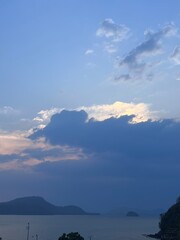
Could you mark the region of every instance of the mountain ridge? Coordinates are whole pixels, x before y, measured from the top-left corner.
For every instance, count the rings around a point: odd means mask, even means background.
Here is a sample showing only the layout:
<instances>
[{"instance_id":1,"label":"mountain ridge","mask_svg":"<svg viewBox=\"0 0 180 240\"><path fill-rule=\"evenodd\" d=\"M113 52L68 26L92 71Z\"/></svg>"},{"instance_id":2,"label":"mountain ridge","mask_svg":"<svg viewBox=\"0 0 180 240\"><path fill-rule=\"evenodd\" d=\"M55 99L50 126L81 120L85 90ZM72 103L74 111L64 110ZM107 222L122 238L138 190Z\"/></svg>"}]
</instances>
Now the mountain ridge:
<instances>
[{"instance_id":1,"label":"mountain ridge","mask_svg":"<svg viewBox=\"0 0 180 240\"><path fill-rule=\"evenodd\" d=\"M5 202L0 202L0 215L94 215L97 213L89 213L85 211L81 208L77 206L72 205L64 206L57 206L50 203L43 198L38 196L28 196L30 197L26 197L16 198L16 199Z\"/></svg>"}]
</instances>

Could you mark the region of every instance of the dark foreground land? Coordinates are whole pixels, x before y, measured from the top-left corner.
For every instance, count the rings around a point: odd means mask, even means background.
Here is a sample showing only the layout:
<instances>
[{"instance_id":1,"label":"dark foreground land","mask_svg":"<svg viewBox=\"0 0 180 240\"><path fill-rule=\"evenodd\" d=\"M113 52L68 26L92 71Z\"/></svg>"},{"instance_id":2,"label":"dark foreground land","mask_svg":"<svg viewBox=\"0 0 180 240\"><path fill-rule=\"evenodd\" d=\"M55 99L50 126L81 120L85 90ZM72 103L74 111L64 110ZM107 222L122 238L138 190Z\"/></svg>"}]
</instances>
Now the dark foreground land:
<instances>
[{"instance_id":1,"label":"dark foreground land","mask_svg":"<svg viewBox=\"0 0 180 240\"><path fill-rule=\"evenodd\" d=\"M154 234L144 235L151 238L152 238L164 240L180 240L180 197L179 197L174 205L170 207L166 213L160 215L160 219L159 226L160 230L158 233Z\"/></svg>"}]
</instances>

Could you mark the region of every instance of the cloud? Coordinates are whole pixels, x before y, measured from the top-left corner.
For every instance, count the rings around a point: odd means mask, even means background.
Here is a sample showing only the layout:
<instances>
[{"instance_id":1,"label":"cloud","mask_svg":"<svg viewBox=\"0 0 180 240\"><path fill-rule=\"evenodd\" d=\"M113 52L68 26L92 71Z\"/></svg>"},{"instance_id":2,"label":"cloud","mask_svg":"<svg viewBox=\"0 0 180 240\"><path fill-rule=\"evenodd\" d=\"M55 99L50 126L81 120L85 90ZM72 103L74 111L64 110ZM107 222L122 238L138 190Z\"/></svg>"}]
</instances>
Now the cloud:
<instances>
[{"instance_id":1,"label":"cloud","mask_svg":"<svg viewBox=\"0 0 180 240\"><path fill-rule=\"evenodd\" d=\"M175 28L174 24L168 24L158 31L157 32L147 31L145 33L146 40L139 44L136 48L129 52L129 54L120 62L120 66L122 65L126 65L130 68L139 69L143 68L145 65L145 63L143 62L137 62L142 59L139 58L143 57L154 56L162 53L162 46L161 41L163 37L168 37L173 36L173 33L175 33Z\"/></svg>"},{"instance_id":2,"label":"cloud","mask_svg":"<svg viewBox=\"0 0 180 240\"><path fill-rule=\"evenodd\" d=\"M38 117L36 117L32 120L39 122L43 122L43 123L47 121L49 121L50 117L56 113L60 112L60 109L58 108L53 108L46 110L40 110L42 111L38 112L38 115L37 113Z\"/></svg>"},{"instance_id":3,"label":"cloud","mask_svg":"<svg viewBox=\"0 0 180 240\"><path fill-rule=\"evenodd\" d=\"M65 145L56 147L45 142L43 137L34 142L27 138L28 134L32 134L33 132L43 128L37 127L29 131L0 132L0 139L1 143L0 148L0 156L3 156L3 159L7 159L12 160L7 163L3 161L2 166L0 163L0 169L10 169L12 166L15 169L31 166L37 165L43 162L47 161L51 162L65 160L82 159L80 158L86 159L81 148L66 146ZM132 103L116 102L114 104L98 105L87 107L81 107L77 110L81 110L82 116L82 123L91 119L98 121L103 121L112 117L116 118L127 115L130 116L134 113L134 117L132 119L133 123L138 122L146 121L150 118L155 119L155 114L150 111L149 106L143 103L136 104ZM63 111L58 108L54 108L49 110L43 110L38 113L38 117L35 121L41 124L45 127L51 120L54 115L53 113L59 112ZM74 115L73 121L79 123L79 113L75 111L77 118L77 120Z\"/></svg>"},{"instance_id":4,"label":"cloud","mask_svg":"<svg viewBox=\"0 0 180 240\"><path fill-rule=\"evenodd\" d=\"M70 160L72 161L82 159L82 158L86 159L86 155L83 155L83 151L79 148L75 148L68 146L54 146L49 144L45 142L43 138L41 138L35 141L32 141L24 135L19 133L11 133L5 134L6 133L0 135L0 143L1 141L0 150L0 171L17 170L28 170L37 165L47 162L51 162Z\"/></svg>"},{"instance_id":5,"label":"cloud","mask_svg":"<svg viewBox=\"0 0 180 240\"><path fill-rule=\"evenodd\" d=\"M151 198L152 194L156 192L156 201L161 196L166 194L167 188L173 189L172 195L176 195L179 190L179 173L180 169L179 160L180 159L179 148L180 122L176 122L171 119L141 122L135 124L131 124L133 116L122 116L119 118L110 118L103 121L97 121L90 119L85 111L63 111L53 116L50 122L45 128L34 133L30 138L37 139L44 136L48 143L57 146L68 146L75 149L82 149L83 154L78 161L66 161L46 162L35 166L36 171L55 176L67 186L74 186L76 189L76 195L82 196L78 188L85 193L85 198L90 197L90 193L96 196L104 207L110 204L122 204L122 195L126 204L135 204L137 207L139 200L139 194L144 196L148 204L152 205ZM133 197L133 201L130 200L131 196ZM109 196L107 201L105 196ZM113 202L115 198L117 201Z\"/></svg>"},{"instance_id":6,"label":"cloud","mask_svg":"<svg viewBox=\"0 0 180 240\"><path fill-rule=\"evenodd\" d=\"M15 126L20 119L20 111L17 110L10 106L5 106L0 108L0 128L2 129L6 129L8 127L11 129L15 128Z\"/></svg>"},{"instance_id":7,"label":"cloud","mask_svg":"<svg viewBox=\"0 0 180 240\"><path fill-rule=\"evenodd\" d=\"M168 56L170 51L170 46L176 42L179 35L179 30L173 22L170 22L163 25L159 26L158 30L146 29L144 32L144 40L140 41L135 47L128 50L126 45L127 39L123 47L120 42L130 37L130 30L127 26L123 25L119 25L115 23L112 19L108 18L102 22L100 27L96 32L96 36L105 39L103 43L103 47L104 51L111 55L115 54L116 59L113 63L114 68L113 73L109 78L112 81L116 83L122 82L148 81L152 81L154 79L160 79L164 73L162 71L163 67L167 68L169 63ZM177 64L180 62L179 57L179 47L176 47L170 58ZM130 45L132 45L132 38L127 40L130 40ZM122 54L118 57L117 54Z\"/></svg>"},{"instance_id":8,"label":"cloud","mask_svg":"<svg viewBox=\"0 0 180 240\"><path fill-rule=\"evenodd\" d=\"M127 103L118 101L112 104L95 105L87 107L85 106L81 106L77 108L68 110L83 110L87 112L89 118L93 118L99 121L104 120L107 118L111 117L115 117L116 118L125 115L136 115L134 119L139 119L139 122L141 118L143 122L150 118L155 120L155 113L150 110L148 104L142 103L134 104L136 103ZM54 114L59 113L65 109L59 108L52 108L50 109L42 110L38 112L36 117L32 120L34 121L38 124L37 127L42 125L44 127L48 124L51 118ZM128 76L123 76L125 81L125 78L128 78Z\"/></svg>"},{"instance_id":9,"label":"cloud","mask_svg":"<svg viewBox=\"0 0 180 240\"><path fill-rule=\"evenodd\" d=\"M112 54L112 53L116 53L118 50L117 46L113 45L115 44L110 43L106 43L104 47L104 49L107 53Z\"/></svg>"},{"instance_id":10,"label":"cloud","mask_svg":"<svg viewBox=\"0 0 180 240\"><path fill-rule=\"evenodd\" d=\"M106 42L104 44L104 51L108 53L109 54L117 53L118 51L118 46L117 44L128 37L129 37L130 30L127 26L120 24L116 24L112 19L108 18L109 19L106 19L102 22L100 27L96 32L96 36L100 37L104 37L106 40Z\"/></svg>"},{"instance_id":11,"label":"cloud","mask_svg":"<svg viewBox=\"0 0 180 240\"><path fill-rule=\"evenodd\" d=\"M178 65L180 65L180 47L176 46L173 51L172 56L171 54L171 59Z\"/></svg>"},{"instance_id":12,"label":"cloud","mask_svg":"<svg viewBox=\"0 0 180 240\"><path fill-rule=\"evenodd\" d=\"M87 49L85 53L85 55L92 55L94 52L94 50L92 49Z\"/></svg>"},{"instance_id":13,"label":"cloud","mask_svg":"<svg viewBox=\"0 0 180 240\"><path fill-rule=\"evenodd\" d=\"M116 55L116 59L113 64L114 68L113 73L109 79L114 82L118 83L123 81L124 82L147 81L151 81L154 79L159 79L163 76L162 67L167 68L168 63L169 65L168 56L170 51L169 47L178 36L178 32L179 30L173 22L170 22L160 26L158 30L156 31L150 29L144 30L144 40L143 40L133 48L129 50L127 48L126 41L124 45L120 44L121 41L126 39L130 37L130 30L127 26L123 25L119 25L115 23L112 19L108 18L102 22L100 27L96 32L96 36L105 39L103 43L103 48L105 52L112 55ZM171 59L177 64L179 64L179 48L177 47L172 54ZM132 38L127 40L129 40L132 46ZM121 54L121 56L117 56L117 54Z\"/></svg>"},{"instance_id":14,"label":"cloud","mask_svg":"<svg viewBox=\"0 0 180 240\"><path fill-rule=\"evenodd\" d=\"M27 139L25 135L20 132L10 132L12 133L1 132L0 135L0 155L9 154L15 154L19 153L24 149L30 146L31 145L31 141L28 139Z\"/></svg>"},{"instance_id":15,"label":"cloud","mask_svg":"<svg viewBox=\"0 0 180 240\"><path fill-rule=\"evenodd\" d=\"M3 106L5 107L0 108L0 115L7 115L18 114L19 112L20 111L16 110L12 107L8 106Z\"/></svg>"},{"instance_id":16,"label":"cloud","mask_svg":"<svg viewBox=\"0 0 180 240\"><path fill-rule=\"evenodd\" d=\"M100 28L97 30L96 35L99 37L104 37L110 39L115 42L118 42L124 40L128 35L130 30L129 29L129 28L124 25L120 25L116 24L113 20L109 18L110 19L105 19L101 24Z\"/></svg>"},{"instance_id":17,"label":"cloud","mask_svg":"<svg viewBox=\"0 0 180 240\"><path fill-rule=\"evenodd\" d=\"M113 76L113 81L115 82L126 81L124 82L132 80L132 76L131 75L127 73L128 74L124 74L118 75L114 77Z\"/></svg>"},{"instance_id":18,"label":"cloud","mask_svg":"<svg viewBox=\"0 0 180 240\"><path fill-rule=\"evenodd\" d=\"M164 53L163 50L163 40L166 38L173 37L177 35L177 29L173 22L165 25L157 31L155 32L151 30L146 30L144 34L146 39L133 49L123 58L119 61L119 69L121 72L121 74L119 74L119 81L124 80L123 76L128 76L130 70L131 74L131 78L125 80L132 80L149 79L149 74L154 75L151 73L154 68L158 66L159 62L159 60L155 64L152 62L156 62L156 57L157 55L161 55ZM123 68L127 68L128 69L123 69Z\"/></svg>"},{"instance_id":19,"label":"cloud","mask_svg":"<svg viewBox=\"0 0 180 240\"><path fill-rule=\"evenodd\" d=\"M60 145L67 145L73 147L79 147L87 151L98 152L107 152L118 153L121 157L126 156L129 158L134 158L138 159L158 157L162 160L165 158L176 158L173 160L177 160L179 156L178 151L179 146L178 139L180 128L180 123L172 120L154 121L155 122L150 121L142 122L135 124L131 124L133 116L123 116L119 118L111 118L101 121L88 120L88 114L84 111L64 111L59 114L54 115L51 119L51 121L45 128L34 133L31 137L34 139L41 137L45 137L51 144Z\"/></svg>"},{"instance_id":20,"label":"cloud","mask_svg":"<svg viewBox=\"0 0 180 240\"><path fill-rule=\"evenodd\" d=\"M54 115L54 114L59 112L63 109L57 108L52 108L50 109L42 110L38 112L36 117L33 119L34 121L44 125L48 123L52 115Z\"/></svg>"},{"instance_id":21,"label":"cloud","mask_svg":"<svg viewBox=\"0 0 180 240\"><path fill-rule=\"evenodd\" d=\"M34 121L38 124L34 130L32 129L28 131L17 131L9 132L1 131L0 136L0 155L2 158L0 161L0 170L21 169L27 169L34 166L41 164L45 162L50 162L66 160L77 160L82 158L86 160L86 155L83 155L83 150L80 148L67 146L59 147L61 146L56 147L48 144L42 138L34 142L26 136L36 130L41 129L39 126L43 125L44 128L49 122L53 114L54 113L63 111L58 108L47 110L43 110L38 113L38 118ZM102 121L109 118L113 117L117 118L121 116L135 114L133 122L145 121L150 118L155 118L154 114L149 110L149 106L143 103L139 104L130 103L116 102L117 103L106 105L96 105L88 107L81 107L78 109L85 110L88 114L83 118L88 120L92 118L98 121ZM4 158L5 162L3 160Z\"/></svg>"},{"instance_id":22,"label":"cloud","mask_svg":"<svg viewBox=\"0 0 180 240\"><path fill-rule=\"evenodd\" d=\"M149 105L142 103L134 104L136 103L130 103L120 102L118 101L112 104L96 105L88 107L80 107L79 110L83 110L87 112L88 113L88 117L89 119L93 118L98 121L102 121L104 120L112 117L117 118L127 115L128 116L134 115L133 120L133 122L139 122L146 121L149 119L155 119L157 118L153 112L149 110Z\"/></svg>"},{"instance_id":23,"label":"cloud","mask_svg":"<svg viewBox=\"0 0 180 240\"><path fill-rule=\"evenodd\" d=\"M34 126L32 119L28 119L23 117L22 118L23 112L10 106L5 106L0 108L0 131L3 131L16 132L20 129L25 131Z\"/></svg>"}]
</instances>

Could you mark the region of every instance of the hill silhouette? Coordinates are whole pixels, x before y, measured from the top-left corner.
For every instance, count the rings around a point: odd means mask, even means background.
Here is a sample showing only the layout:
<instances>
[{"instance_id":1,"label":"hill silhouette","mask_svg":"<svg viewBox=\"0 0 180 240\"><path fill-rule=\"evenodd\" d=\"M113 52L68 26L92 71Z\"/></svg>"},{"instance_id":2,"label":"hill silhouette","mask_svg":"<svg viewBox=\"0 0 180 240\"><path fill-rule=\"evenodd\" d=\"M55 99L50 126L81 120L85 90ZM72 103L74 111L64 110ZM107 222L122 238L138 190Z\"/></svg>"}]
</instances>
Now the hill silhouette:
<instances>
[{"instance_id":1,"label":"hill silhouette","mask_svg":"<svg viewBox=\"0 0 180 240\"><path fill-rule=\"evenodd\" d=\"M166 213L162 214L161 215L161 219L159 224L160 230L159 234L161 239L165 240L168 239L176 240L180 240L180 203L179 199L174 205L170 207Z\"/></svg>"},{"instance_id":2,"label":"hill silhouette","mask_svg":"<svg viewBox=\"0 0 180 240\"><path fill-rule=\"evenodd\" d=\"M155 234L150 234L146 236L150 237L163 240L180 240L180 196L177 200L177 202L173 205L164 213L160 215L160 219L159 226L160 230L159 232Z\"/></svg>"},{"instance_id":3,"label":"hill silhouette","mask_svg":"<svg viewBox=\"0 0 180 240\"><path fill-rule=\"evenodd\" d=\"M1 202L0 205L0 215L85 215L92 214L86 212L82 209L80 207L74 206L56 206L48 202L44 199L42 197L38 197L32 196L34 197L28 197L18 198L14 200L6 202Z\"/></svg>"}]
</instances>

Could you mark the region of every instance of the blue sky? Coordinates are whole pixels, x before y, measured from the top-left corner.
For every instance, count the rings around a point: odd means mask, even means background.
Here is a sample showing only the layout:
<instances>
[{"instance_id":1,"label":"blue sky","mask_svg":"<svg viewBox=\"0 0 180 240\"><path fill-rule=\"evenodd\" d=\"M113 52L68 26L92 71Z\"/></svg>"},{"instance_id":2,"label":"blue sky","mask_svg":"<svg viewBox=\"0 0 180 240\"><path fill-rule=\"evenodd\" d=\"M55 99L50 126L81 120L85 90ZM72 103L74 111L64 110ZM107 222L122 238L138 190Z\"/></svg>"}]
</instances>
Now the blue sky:
<instances>
[{"instance_id":1,"label":"blue sky","mask_svg":"<svg viewBox=\"0 0 180 240\"><path fill-rule=\"evenodd\" d=\"M86 1L80 0L40 1L7 1L1 0L0 5L0 27L1 31L0 46L0 79L1 83L0 106L0 170L4 188L1 201L24 195L41 195L58 204L77 204L88 209L101 210L126 205L137 207L142 206L151 208L160 207L162 199L167 199L163 207L168 206L178 194L178 184L179 155L178 151L179 143L178 138L180 113L179 109L180 93L180 4L178 0L126 1ZM157 199L149 202L152 186L156 186ZM67 122L63 129L60 123L64 121L64 116L62 110L70 111L66 118ZM133 142L122 134L127 134L140 144L133 146ZM89 194L93 192L98 197L89 203ZM79 188L82 188L87 197L83 201ZM169 148L169 152L164 157L164 147ZM146 136L150 140L143 143L142 136ZM28 190L19 182L23 182L29 186ZM156 148L153 144L155 139L159 139ZM133 202L129 199L139 193ZM88 115L81 119L81 112ZM92 117L97 124L91 125ZM72 140L68 137L71 128ZM60 121L54 125L54 118ZM130 153L124 151L129 146ZM103 127L107 124L109 132ZM77 174L81 177L74 181ZM109 121L110 117L114 117L114 121ZM147 170L147 177L142 173ZM88 126L83 126L84 121ZM8 182L13 182L12 187ZM75 188L78 195L74 194ZM157 137L154 129L157 129ZM87 177L83 173L88 172ZM59 189L55 188L59 183ZM167 185L171 190L167 191ZM152 155L150 150L155 151Z\"/></svg>"}]
</instances>

